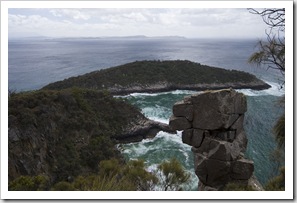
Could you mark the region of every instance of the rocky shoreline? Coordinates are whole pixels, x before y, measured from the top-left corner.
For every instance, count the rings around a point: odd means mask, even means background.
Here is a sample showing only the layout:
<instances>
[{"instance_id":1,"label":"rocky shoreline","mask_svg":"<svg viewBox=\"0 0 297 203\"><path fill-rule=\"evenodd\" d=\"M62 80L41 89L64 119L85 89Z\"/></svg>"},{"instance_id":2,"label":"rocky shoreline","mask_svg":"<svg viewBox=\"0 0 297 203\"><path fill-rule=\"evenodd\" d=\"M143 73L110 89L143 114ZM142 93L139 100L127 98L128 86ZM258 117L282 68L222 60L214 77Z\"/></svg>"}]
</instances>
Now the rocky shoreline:
<instances>
[{"instance_id":1,"label":"rocky shoreline","mask_svg":"<svg viewBox=\"0 0 297 203\"><path fill-rule=\"evenodd\" d=\"M232 88L233 89L245 89L262 90L267 89L271 87L270 85L260 80L256 82L246 83L234 83L218 84L214 83L210 84L198 84L188 85L170 84L165 82L161 83L157 83L153 85L146 85L146 86L135 84L128 87L122 87L120 86L108 88L108 91L113 95L125 95L137 92L138 93L157 93L178 90L190 90L195 91L216 90ZM170 133L175 133L175 131L170 128L168 124L166 124L151 120L141 118L137 124L128 126L124 133L116 138L117 142L124 143L138 142L142 140L147 138L151 138L155 137L158 132L162 131Z\"/></svg>"},{"instance_id":2,"label":"rocky shoreline","mask_svg":"<svg viewBox=\"0 0 297 203\"><path fill-rule=\"evenodd\" d=\"M157 84L149 86L141 86L137 85L126 88L120 88L122 87L114 88L110 88L109 90L111 94L116 95L125 95L137 92L138 93L157 93L178 90L185 90L200 91L211 90L230 89L228 88L237 89L245 89L262 90L270 88L271 86L261 81L257 83L256 82L247 84L240 83L216 84L207 84L185 85L176 85L164 83ZM140 141L147 138L151 138L155 137L158 132L162 131L170 133L176 133L172 129L168 126L170 125L147 119L147 120L142 118L136 124L128 126L124 133L116 138L117 141L121 143L139 142Z\"/></svg>"},{"instance_id":3,"label":"rocky shoreline","mask_svg":"<svg viewBox=\"0 0 297 203\"><path fill-rule=\"evenodd\" d=\"M176 133L176 131L172 130L169 126L168 124L162 123L148 119L141 119L136 123L134 123L128 126L127 127L121 135L116 137L115 139L120 143L126 143L139 142L143 140L144 139L150 138L154 138L157 134L158 132L162 131L170 133Z\"/></svg>"},{"instance_id":4,"label":"rocky shoreline","mask_svg":"<svg viewBox=\"0 0 297 203\"><path fill-rule=\"evenodd\" d=\"M267 89L271 87L270 85L261 81L257 81L259 82L254 82L246 84L242 83L212 84L205 84L183 85L163 83L157 83L153 85L149 85L145 86L136 85L128 87L124 87L110 88L108 90L111 94L116 95L125 95L137 92L138 93L157 93L178 90L185 90L200 91L211 90L230 89L228 88L237 89L245 89L262 90ZM116 138L117 142L124 143L139 142L144 139L151 138L155 137L158 132L162 131L170 133L175 133L175 131L170 128L168 124L162 123L155 121L147 119L142 118L135 124L128 126L124 133Z\"/></svg>"},{"instance_id":5,"label":"rocky shoreline","mask_svg":"<svg viewBox=\"0 0 297 203\"><path fill-rule=\"evenodd\" d=\"M137 85L132 85L128 87L120 87L122 86L112 87L108 88L108 90L111 94L116 95L125 95L137 92L138 93L157 93L170 91L181 90L203 91L208 90L215 90L232 88L233 89L242 89L263 90L268 89L272 86L264 82L260 81L256 82L246 83L232 83L218 84L214 83L208 84L202 84L184 85L164 83L158 83L151 85L146 85L146 86L135 84Z\"/></svg>"}]
</instances>

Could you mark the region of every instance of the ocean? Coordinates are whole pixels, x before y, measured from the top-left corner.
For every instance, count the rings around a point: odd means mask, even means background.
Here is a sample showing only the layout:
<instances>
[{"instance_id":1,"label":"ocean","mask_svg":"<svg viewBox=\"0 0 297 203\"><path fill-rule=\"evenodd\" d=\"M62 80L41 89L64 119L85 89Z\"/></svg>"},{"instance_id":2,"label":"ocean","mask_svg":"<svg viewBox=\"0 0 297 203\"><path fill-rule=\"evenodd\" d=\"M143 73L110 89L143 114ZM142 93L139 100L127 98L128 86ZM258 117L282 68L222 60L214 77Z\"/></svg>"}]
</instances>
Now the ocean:
<instances>
[{"instance_id":1,"label":"ocean","mask_svg":"<svg viewBox=\"0 0 297 203\"><path fill-rule=\"evenodd\" d=\"M244 127L248 138L248 147L245 155L254 161L255 169L255 175L263 185L272 177L277 174L277 164L271 161L270 157L276 146L272 131L273 126L278 118L285 110L278 105L279 100L284 94L286 90L280 88L283 78L279 72L263 67L257 67L247 63L248 58L255 50L257 39L234 40L218 39L152 38L120 38L116 39L88 38L86 39L42 39L10 40L8 44L8 82L10 91L25 91L38 89L50 83L93 71L136 61L145 60L188 60L211 66L245 71L253 74L270 84L272 88L260 91L256 91L248 89L238 90L247 96L248 111L245 115ZM191 181L184 186L184 190L197 190L197 184L198 180L194 172L193 156L190 146L182 143L180 131L174 135L160 131L154 139L147 139L138 143L122 144L117 146L127 160L132 159L144 159L148 171L154 171L158 164L165 160L176 157L191 175ZM186 96L197 92L178 90L173 91L154 94L142 93L135 93L124 96L130 103L139 107L146 117L167 124L172 113L172 105Z\"/></svg>"}]
</instances>

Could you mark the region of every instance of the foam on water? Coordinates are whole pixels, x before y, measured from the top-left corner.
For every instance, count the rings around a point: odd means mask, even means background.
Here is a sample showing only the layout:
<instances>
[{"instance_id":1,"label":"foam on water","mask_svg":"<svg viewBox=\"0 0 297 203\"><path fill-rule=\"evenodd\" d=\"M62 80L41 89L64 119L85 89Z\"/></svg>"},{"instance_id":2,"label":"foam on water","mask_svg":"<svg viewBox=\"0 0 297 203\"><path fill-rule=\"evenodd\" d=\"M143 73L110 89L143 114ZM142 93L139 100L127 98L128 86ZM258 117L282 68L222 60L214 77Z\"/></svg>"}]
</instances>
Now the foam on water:
<instances>
[{"instance_id":1,"label":"foam on water","mask_svg":"<svg viewBox=\"0 0 297 203\"><path fill-rule=\"evenodd\" d=\"M119 96L114 96L117 97L127 98L132 97L145 97L150 96L152 97L160 95L164 95L171 94L175 95L184 94L193 94L197 93L197 91L185 90L173 90L175 91L171 91L156 93L132 93L127 95Z\"/></svg>"},{"instance_id":2,"label":"foam on water","mask_svg":"<svg viewBox=\"0 0 297 203\"><path fill-rule=\"evenodd\" d=\"M273 82L272 82L264 81L271 86L271 88L264 90L259 90L261 91L249 89L241 89L237 90L237 91L242 93L248 96L262 96L269 95L281 97L282 96L285 94L285 90L284 86L281 90L280 85L280 84Z\"/></svg>"},{"instance_id":3,"label":"foam on water","mask_svg":"<svg viewBox=\"0 0 297 203\"><path fill-rule=\"evenodd\" d=\"M197 185L198 179L194 172L193 159L193 155L191 151L191 147L187 145L182 143L181 132L179 132L176 134L172 134L161 131L152 139L145 139L138 143L134 143L124 144L118 145L118 148L125 157L129 160L137 159L141 159L145 160L146 170L152 172L157 172L157 166L164 161L173 158L177 158L180 162L187 172L189 172L191 177L189 183L183 186L185 190L197 190ZM157 185L153 190L161 190L161 187Z\"/></svg>"},{"instance_id":4,"label":"foam on water","mask_svg":"<svg viewBox=\"0 0 297 203\"><path fill-rule=\"evenodd\" d=\"M263 90L242 89L235 89L239 92L243 92L242 93L248 96L255 96L270 95L277 96L279 97L284 95L285 93L285 89L283 86L281 89L281 86L278 82L264 81L271 86L271 88ZM142 97L154 97L160 95L165 95L169 94L176 95L189 95L194 94L201 93L201 91L181 90L177 90L173 91L157 93L132 93L128 95L122 96L116 96L119 97L128 98L133 97L137 98Z\"/></svg>"},{"instance_id":5,"label":"foam on water","mask_svg":"<svg viewBox=\"0 0 297 203\"><path fill-rule=\"evenodd\" d=\"M244 93L247 97L249 109L245 117L245 127L249 137L249 143L246 155L255 161L255 174L259 181L263 184L267 181L268 175L273 167L267 158L270 152L275 147L270 144L275 142L269 138L272 127L267 124L272 123L279 113L277 109L273 106L278 97L284 95L285 89L279 90L280 85L276 82L266 82L270 84L271 88L259 91L248 89L242 89L236 91ZM155 170L158 164L162 163L164 160L168 160L174 157L178 159L187 172L188 170L191 175L191 180L188 186L183 189L189 190L197 190L197 185L198 179L194 171L194 156L191 151L191 147L182 142L181 131L178 131L176 135L160 131L153 139L145 139L138 143L134 143L121 145L120 150L127 160L136 159L144 159L148 171ZM168 124L170 116L172 115L172 107L174 103L184 98L184 96L200 92L177 90L175 91L151 94L147 93L135 93L126 96L127 100L141 109L142 113L149 119ZM155 190L160 190L160 186L156 186ZM265 167L261 164L265 162Z\"/></svg>"},{"instance_id":6,"label":"foam on water","mask_svg":"<svg viewBox=\"0 0 297 203\"><path fill-rule=\"evenodd\" d=\"M153 106L155 107L146 107L142 109L142 113L148 118L152 120L167 124L169 124L169 120L164 118L168 113L168 111L171 111L168 108L157 105Z\"/></svg>"},{"instance_id":7,"label":"foam on water","mask_svg":"<svg viewBox=\"0 0 297 203\"><path fill-rule=\"evenodd\" d=\"M184 90L176 90L174 91L168 92L175 95L182 94L194 94L200 92L198 91Z\"/></svg>"}]
</instances>

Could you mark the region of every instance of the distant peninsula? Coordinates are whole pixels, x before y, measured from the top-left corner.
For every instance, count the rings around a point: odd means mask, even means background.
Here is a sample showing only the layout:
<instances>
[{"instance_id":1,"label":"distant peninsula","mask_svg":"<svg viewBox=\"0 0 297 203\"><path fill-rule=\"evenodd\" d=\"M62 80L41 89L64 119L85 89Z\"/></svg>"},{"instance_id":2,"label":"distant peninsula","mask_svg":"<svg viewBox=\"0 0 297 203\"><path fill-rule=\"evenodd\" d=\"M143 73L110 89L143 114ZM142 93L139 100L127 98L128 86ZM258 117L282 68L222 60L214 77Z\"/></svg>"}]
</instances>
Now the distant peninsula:
<instances>
[{"instance_id":1,"label":"distant peninsula","mask_svg":"<svg viewBox=\"0 0 297 203\"><path fill-rule=\"evenodd\" d=\"M76 87L98 90L106 90L115 95L122 95L137 92L146 92L151 93L178 90L191 90L200 91L209 89L210 90L227 88L242 89L249 88L247 89L261 90L270 88L271 86L249 73L235 70L230 70L204 65L186 60L178 60L158 61L138 61L89 73L79 76L66 79L62 81L55 82L47 85L42 89L58 90L67 88Z\"/></svg>"}]
</instances>

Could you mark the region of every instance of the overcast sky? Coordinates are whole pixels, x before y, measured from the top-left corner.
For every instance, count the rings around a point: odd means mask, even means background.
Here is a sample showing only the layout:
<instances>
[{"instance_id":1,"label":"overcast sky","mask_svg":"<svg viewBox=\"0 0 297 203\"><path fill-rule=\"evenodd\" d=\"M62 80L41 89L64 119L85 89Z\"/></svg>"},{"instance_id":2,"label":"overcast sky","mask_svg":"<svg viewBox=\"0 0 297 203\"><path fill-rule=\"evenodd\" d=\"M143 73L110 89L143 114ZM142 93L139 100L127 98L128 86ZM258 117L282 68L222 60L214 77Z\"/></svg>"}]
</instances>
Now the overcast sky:
<instances>
[{"instance_id":1,"label":"overcast sky","mask_svg":"<svg viewBox=\"0 0 297 203\"><path fill-rule=\"evenodd\" d=\"M166 9L138 9L134 8L128 9L124 8L110 9L104 9L100 8L92 9L52 9L48 8L38 9L10 9L8 11L8 28L9 38L20 37L38 36L59 37L91 37L114 36L130 36L135 35L158 36L182 36L192 38L259 38L264 37L266 25L258 15L250 14L247 9L237 9L233 8L227 9L223 8L215 9L214 8L208 9L199 8L189 9L174 8Z\"/></svg>"}]
</instances>

